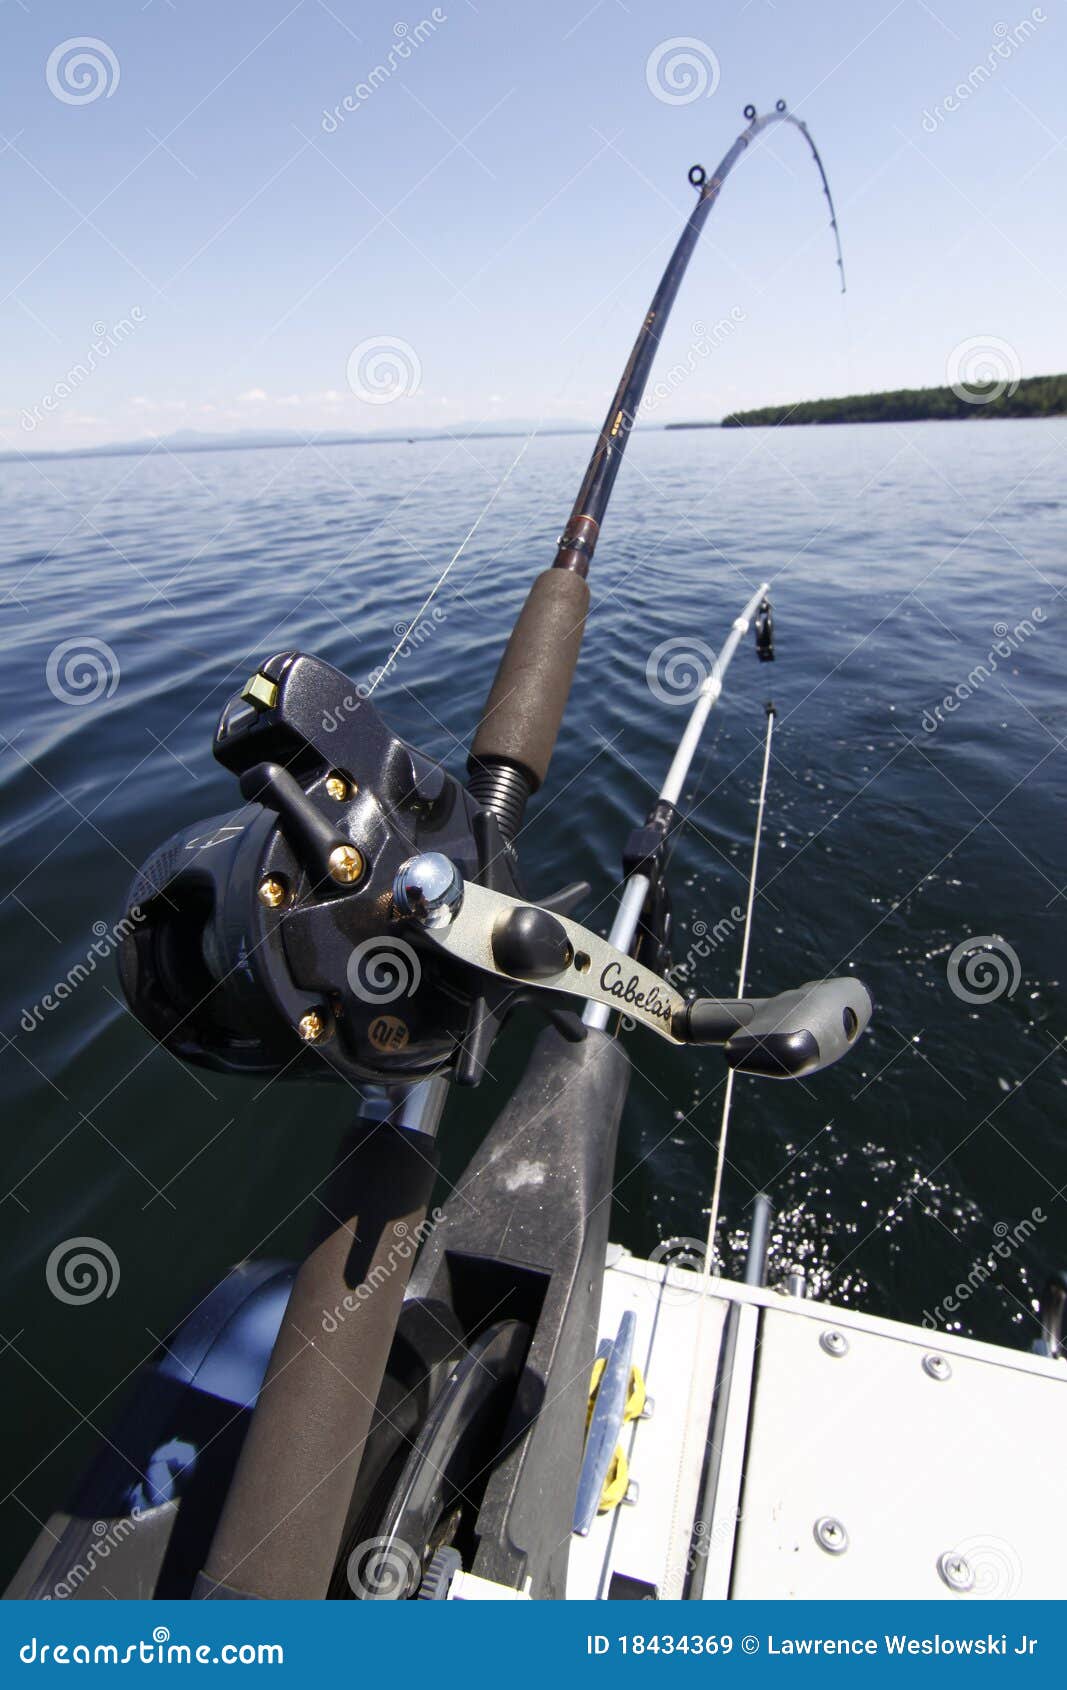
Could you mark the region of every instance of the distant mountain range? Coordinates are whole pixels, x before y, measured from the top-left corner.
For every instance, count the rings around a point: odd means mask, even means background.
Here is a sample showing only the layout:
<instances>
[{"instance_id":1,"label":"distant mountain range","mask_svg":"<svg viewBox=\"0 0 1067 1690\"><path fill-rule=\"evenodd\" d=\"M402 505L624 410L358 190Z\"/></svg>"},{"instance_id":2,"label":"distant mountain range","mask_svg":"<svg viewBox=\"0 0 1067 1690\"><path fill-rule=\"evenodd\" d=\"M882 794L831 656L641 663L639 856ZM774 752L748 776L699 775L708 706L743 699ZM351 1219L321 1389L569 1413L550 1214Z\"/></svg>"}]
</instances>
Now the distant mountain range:
<instances>
[{"instance_id":1,"label":"distant mountain range","mask_svg":"<svg viewBox=\"0 0 1067 1690\"><path fill-rule=\"evenodd\" d=\"M67 458L142 455L158 451L176 453L312 446L365 445L427 441L524 437L536 429L541 436L595 432L594 425L561 419L539 428L535 421L504 419L494 422L447 430L428 428L358 433L333 431L251 430L215 433L184 429L165 436L94 446L26 452L0 451L0 461L30 458Z\"/></svg>"},{"instance_id":2,"label":"distant mountain range","mask_svg":"<svg viewBox=\"0 0 1067 1690\"><path fill-rule=\"evenodd\" d=\"M697 421L642 425L653 430L659 425L669 430L851 423L1050 416L1067 414L1067 375L1051 375L1005 382L897 390L806 401L733 412L719 422ZM509 418L451 429L423 427L376 432L251 429L221 433L183 429L165 436L94 446L25 452L0 451L0 461L141 455L158 452L187 453L314 446L325 447L524 437L535 431L544 436L596 433L593 424L563 418L541 426L531 419Z\"/></svg>"}]
</instances>

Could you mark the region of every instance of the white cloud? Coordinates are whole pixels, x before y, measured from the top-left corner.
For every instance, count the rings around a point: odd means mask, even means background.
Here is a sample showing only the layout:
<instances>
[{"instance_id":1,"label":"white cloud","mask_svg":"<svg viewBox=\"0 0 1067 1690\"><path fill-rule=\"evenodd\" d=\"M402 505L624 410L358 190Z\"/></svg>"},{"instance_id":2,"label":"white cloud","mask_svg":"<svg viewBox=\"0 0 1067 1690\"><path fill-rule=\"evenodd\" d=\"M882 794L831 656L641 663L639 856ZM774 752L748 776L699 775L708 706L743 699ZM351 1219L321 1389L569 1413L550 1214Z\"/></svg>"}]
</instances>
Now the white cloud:
<instances>
[{"instance_id":1,"label":"white cloud","mask_svg":"<svg viewBox=\"0 0 1067 1690\"><path fill-rule=\"evenodd\" d=\"M131 407L143 412L183 412L188 408L186 400L158 400L141 395L131 397L130 403Z\"/></svg>"}]
</instances>

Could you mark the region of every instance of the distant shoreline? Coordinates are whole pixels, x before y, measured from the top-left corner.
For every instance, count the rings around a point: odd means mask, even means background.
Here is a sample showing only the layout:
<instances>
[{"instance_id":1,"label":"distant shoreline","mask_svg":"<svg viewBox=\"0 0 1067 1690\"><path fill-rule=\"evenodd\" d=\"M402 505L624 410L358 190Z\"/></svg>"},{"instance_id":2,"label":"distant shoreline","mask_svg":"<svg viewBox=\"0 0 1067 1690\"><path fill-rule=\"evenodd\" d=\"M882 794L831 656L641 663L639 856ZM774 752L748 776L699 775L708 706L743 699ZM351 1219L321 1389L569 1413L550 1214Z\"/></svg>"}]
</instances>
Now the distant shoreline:
<instances>
[{"instance_id":1,"label":"distant shoreline","mask_svg":"<svg viewBox=\"0 0 1067 1690\"><path fill-rule=\"evenodd\" d=\"M976 385L962 393L950 387L898 390L761 407L728 414L720 421L697 420L662 424L662 432L705 429L964 420L987 418L1035 418L1067 415L1067 374L1022 379L1009 391L998 392L999 384ZM533 433L548 437L596 434L596 425L566 421L553 427L504 426L497 428L448 431L416 430L412 432L314 435L291 434L197 435L193 432L113 444L27 451L0 450L0 463L10 463L273 449L297 449L522 439Z\"/></svg>"},{"instance_id":2,"label":"distant shoreline","mask_svg":"<svg viewBox=\"0 0 1067 1690\"><path fill-rule=\"evenodd\" d=\"M720 423L667 423L666 429L717 427L805 426L850 423L1050 417L1067 414L1067 375L1031 377L1014 383L992 382L911 390L897 390L772 406L730 413Z\"/></svg>"},{"instance_id":3,"label":"distant shoreline","mask_svg":"<svg viewBox=\"0 0 1067 1690\"><path fill-rule=\"evenodd\" d=\"M513 429L385 434L370 433L347 436L209 437L202 440L170 437L103 445L23 452L7 450L0 451L0 463L11 463L161 454L170 455L244 450L321 448L356 445L415 445L450 441L454 443L504 439L522 439L533 430ZM536 430L539 436L557 436L596 433L596 426L574 424Z\"/></svg>"}]
</instances>

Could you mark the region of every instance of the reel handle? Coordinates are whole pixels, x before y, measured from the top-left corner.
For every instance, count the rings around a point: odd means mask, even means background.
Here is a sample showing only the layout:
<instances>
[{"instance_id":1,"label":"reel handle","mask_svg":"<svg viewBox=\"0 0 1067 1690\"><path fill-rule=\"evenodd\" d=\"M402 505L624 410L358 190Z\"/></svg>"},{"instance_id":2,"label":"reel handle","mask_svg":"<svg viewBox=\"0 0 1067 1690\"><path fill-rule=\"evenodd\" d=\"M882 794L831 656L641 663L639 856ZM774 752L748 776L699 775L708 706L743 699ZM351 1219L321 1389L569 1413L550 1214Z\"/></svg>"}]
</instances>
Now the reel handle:
<instances>
[{"instance_id":1,"label":"reel handle","mask_svg":"<svg viewBox=\"0 0 1067 1690\"><path fill-rule=\"evenodd\" d=\"M727 1063L737 1071L769 1078L788 1079L819 1071L840 1059L865 1029L873 1011L873 1000L865 984L852 977L839 977L808 983L770 998L726 1000L711 998L694 999L673 1023L672 1033L687 1044L723 1044Z\"/></svg>"}]
</instances>

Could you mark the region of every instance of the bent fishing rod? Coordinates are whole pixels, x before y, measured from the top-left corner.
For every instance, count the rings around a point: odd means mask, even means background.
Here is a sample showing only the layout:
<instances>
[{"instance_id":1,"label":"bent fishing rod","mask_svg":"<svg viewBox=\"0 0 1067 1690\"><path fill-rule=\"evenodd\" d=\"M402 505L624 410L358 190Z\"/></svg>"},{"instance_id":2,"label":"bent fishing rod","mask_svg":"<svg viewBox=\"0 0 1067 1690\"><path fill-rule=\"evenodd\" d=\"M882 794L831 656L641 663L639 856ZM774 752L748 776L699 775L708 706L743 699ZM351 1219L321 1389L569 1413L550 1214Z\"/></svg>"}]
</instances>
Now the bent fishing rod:
<instances>
[{"instance_id":1,"label":"bent fishing rod","mask_svg":"<svg viewBox=\"0 0 1067 1690\"><path fill-rule=\"evenodd\" d=\"M778 121L800 128L830 189L808 130L780 105L749 123L712 175L691 170L698 196L632 349L552 566L537 578L511 635L471 749L467 785L392 733L371 701L334 667L299 651L268 658L221 713L213 754L237 779L243 807L185 829L148 859L128 897L140 915L118 953L122 984L133 1013L174 1055L233 1074L346 1081L364 1101L339 1150L312 1249L298 1271L195 1593L203 1597L320 1597L333 1588L342 1549L384 1494L390 1412L376 1410L402 1322L407 1354L425 1357L424 1396L473 1345L500 1344L500 1377L526 1402L542 1402L482 1484L477 1568L489 1578L558 1594L584 1432L584 1388L603 1271L616 1138L630 1072L623 1046L604 1025L621 1015L673 1046L719 1044L732 1070L783 1080L819 1070L846 1053L871 1016L870 996L856 979L815 981L767 999L687 998L661 971L668 934L656 909L682 781L740 631L724 646L645 833L651 842L629 853L621 923L606 940L572 916L590 888L580 882L533 901L525 894L517 849L526 802L545 779L568 695L589 602L588 569L646 382L685 269L725 179L761 132ZM524 1005L546 1017L518 1093L503 1110L441 1217L425 1232L437 1165L435 1134L448 1084L479 1084L502 1023ZM411 1520L412 1497L438 1494L411 1478L380 1534L432 1538L432 1524ZM762 590L739 618L770 644L770 614ZM540 1167L545 1185L515 1183L516 1148L524 1168ZM501 1308L514 1315L507 1335L485 1324ZM431 1441L422 1452L432 1471L440 1453Z\"/></svg>"},{"instance_id":2,"label":"bent fishing rod","mask_svg":"<svg viewBox=\"0 0 1067 1690\"><path fill-rule=\"evenodd\" d=\"M509 641L472 746L469 763L470 787L479 800L498 815L504 833L512 838L519 829L527 800L545 779L576 665L590 597L586 579L630 435L635 424L654 360L690 259L727 178L760 134L779 122L796 127L810 149L828 203L841 285L845 289L844 264L835 209L822 159L805 123L788 111L785 101L779 99L774 110L759 116L754 105L745 106L747 125L710 175L699 164L691 167L688 178L698 196L645 315L606 416L550 569L537 577Z\"/></svg>"}]
</instances>

